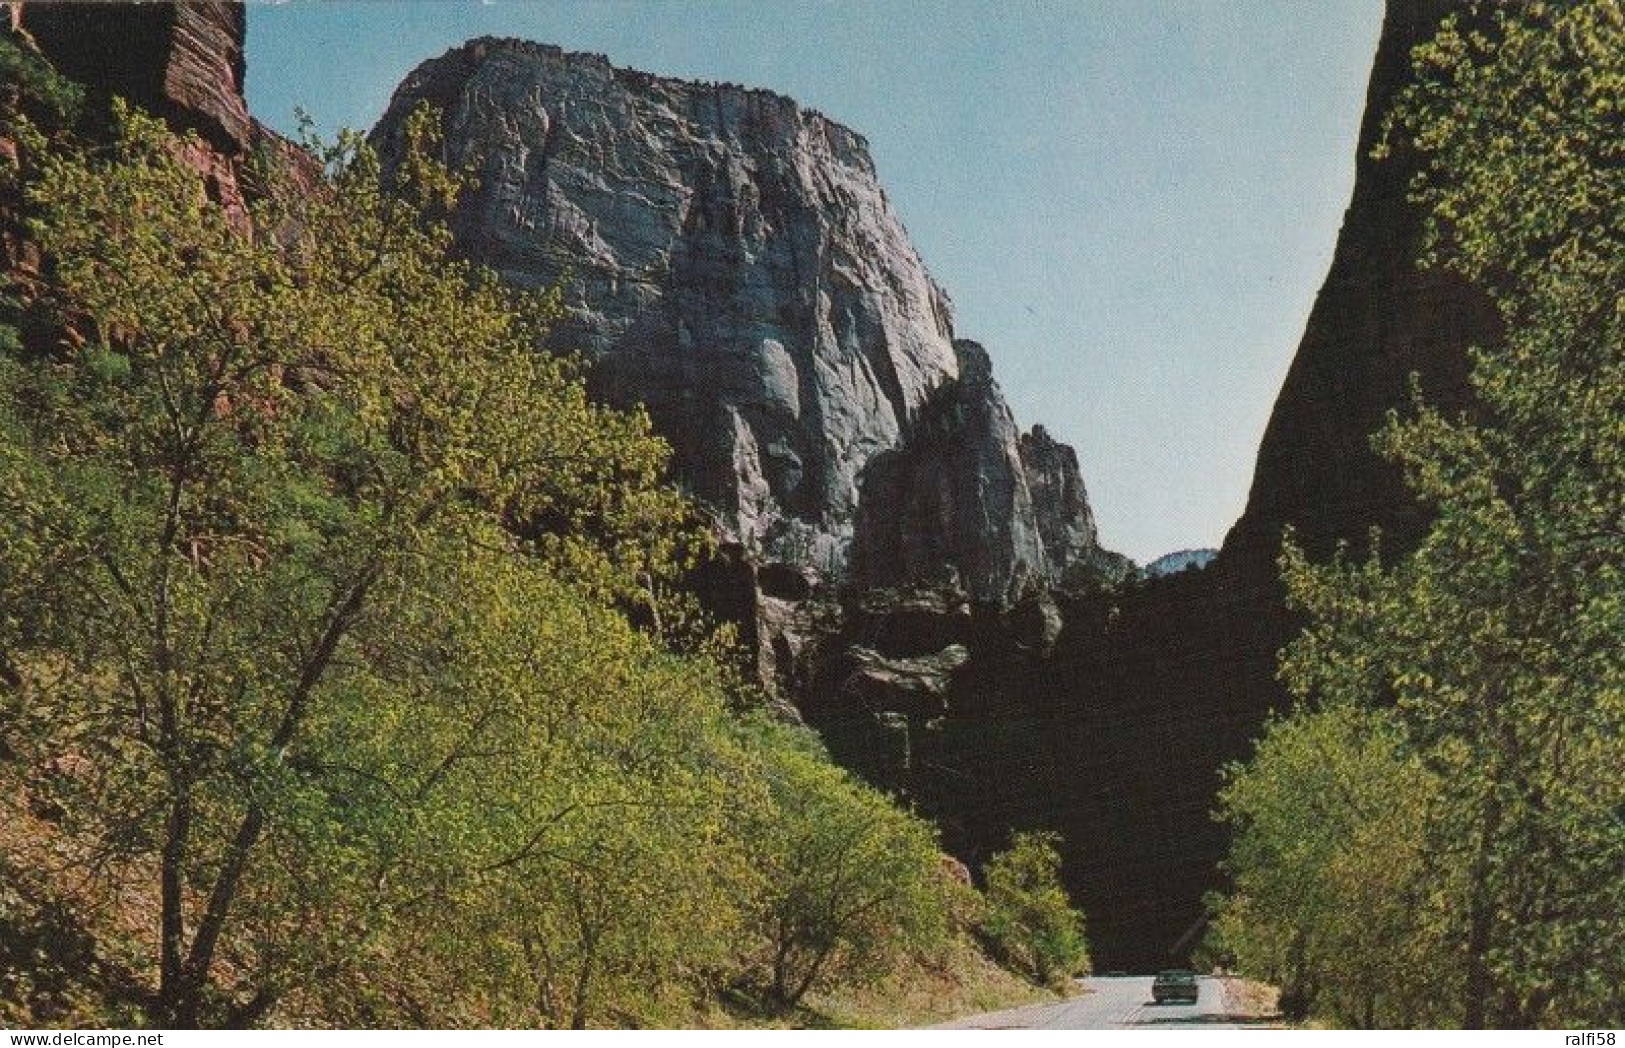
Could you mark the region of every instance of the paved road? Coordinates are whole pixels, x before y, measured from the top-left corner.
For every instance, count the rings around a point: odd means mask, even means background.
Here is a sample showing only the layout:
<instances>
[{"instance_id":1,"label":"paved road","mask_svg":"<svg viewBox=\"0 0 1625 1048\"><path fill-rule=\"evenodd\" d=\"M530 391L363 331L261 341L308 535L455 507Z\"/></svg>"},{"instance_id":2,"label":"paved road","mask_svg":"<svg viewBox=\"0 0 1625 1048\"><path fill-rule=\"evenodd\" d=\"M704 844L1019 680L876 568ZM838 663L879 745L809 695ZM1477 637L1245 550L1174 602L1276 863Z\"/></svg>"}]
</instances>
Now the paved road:
<instances>
[{"instance_id":1,"label":"paved road","mask_svg":"<svg viewBox=\"0 0 1625 1048\"><path fill-rule=\"evenodd\" d=\"M1152 999L1150 976L1092 978L1080 981L1086 993L1065 1001L973 1016L944 1024L944 1028L975 1029L1236 1029L1269 1024L1252 1016L1229 1014L1222 980L1203 976L1199 981L1199 1000L1194 1004L1155 1004Z\"/></svg>"}]
</instances>

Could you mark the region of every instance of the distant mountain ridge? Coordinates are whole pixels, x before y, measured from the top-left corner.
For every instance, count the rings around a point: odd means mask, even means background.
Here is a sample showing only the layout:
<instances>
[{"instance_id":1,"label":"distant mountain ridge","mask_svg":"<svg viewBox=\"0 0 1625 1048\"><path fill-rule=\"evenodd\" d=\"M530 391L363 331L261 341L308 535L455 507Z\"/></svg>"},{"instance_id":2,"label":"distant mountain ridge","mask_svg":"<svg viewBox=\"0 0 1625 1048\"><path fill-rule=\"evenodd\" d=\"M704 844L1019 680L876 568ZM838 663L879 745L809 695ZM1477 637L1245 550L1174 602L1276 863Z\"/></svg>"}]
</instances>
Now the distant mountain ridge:
<instances>
[{"instance_id":1,"label":"distant mountain ridge","mask_svg":"<svg viewBox=\"0 0 1625 1048\"><path fill-rule=\"evenodd\" d=\"M1151 561L1139 569L1139 577L1144 578L1156 578L1181 572L1190 569L1203 569L1218 556L1218 550L1205 548L1174 551L1163 555Z\"/></svg>"}]
</instances>

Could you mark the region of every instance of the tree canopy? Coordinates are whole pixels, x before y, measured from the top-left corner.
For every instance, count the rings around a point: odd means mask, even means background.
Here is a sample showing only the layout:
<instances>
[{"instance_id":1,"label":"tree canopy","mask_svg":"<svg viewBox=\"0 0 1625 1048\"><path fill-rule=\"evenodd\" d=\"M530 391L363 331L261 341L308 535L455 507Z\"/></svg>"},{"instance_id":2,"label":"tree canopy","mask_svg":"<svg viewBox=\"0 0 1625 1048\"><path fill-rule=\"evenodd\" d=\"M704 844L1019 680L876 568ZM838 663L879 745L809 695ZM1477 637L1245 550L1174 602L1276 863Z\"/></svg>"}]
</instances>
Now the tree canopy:
<instances>
[{"instance_id":1,"label":"tree canopy","mask_svg":"<svg viewBox=\"0 0 1625 1048\"><path fill-rule=\"evenodd\" d=\"M1324 886L1333 860L1352 838L1421 804L1415 847L1423 861L1369 866L1363 878L1334 890L1332 910L1410 868L1396 895L1421 901L1409 917L1411 942L1433 944L1416 965L1442 973L1457 993L1439 1021L1474 1026L1604 1024L1625 1008L1625 670L1625 278L1625 12L1612 2L1502 7L1477 28L1453 21L1414 55L1416 77L1388 122L1389 140L1419 150L1425 161L1412 195L1428 216L1425 264L1452 267L1490 294L1506 323L1503 341L1473 350L1474 411L1453 419L1418 400L1408 415L1395 414L1375 441L1437 515L1415 553L1391 562L1312 564L1289 543L1282 565L1291 597L1312 624L1284 653L1282 676L1303 705L1303 725L1274 731L1229 790L1226 813L1238 827L1232 902L1289 939L1323 934L1318 916L1262 913L1247 884L1268 874L1252 849L1293 859L1292 878ZM1365 753L1380 758L1374 808L1317 790L1315 768L1286 768L1293 741L1351 718L1342 705L1385 712L1368 728L1328 741L1335 768ZM1321 839L1313 825L1341 827L1330 850L1289 852L1290 839L1273 840L1261 813L1285 805L1282 830Z\"/></svg>"},{"instance_id":2,"label":"tree canopy","mask_svg":"<svg viewBox=\"0 0 1625 1048\"><path fill-rule=\"evenodd\" d=\"M948 934L934 832L840 771L796 729L757 730L740 711L755 701L693 620L676 583L710 541L695 511L664 477L669 455L644 415L594 404L575 358L537 351L555 299L512 292L449 253L445 215L463 179L434 161L433 116L414 116L406 158L387 173L357 135L314 148L315 185L291 185L285 158L266 157L245 217L213 202L189 141L117 102L105 137L88 141L8 108L5 127L20 146L5 173L40 264L13 279L0 346L0 795L32 840L0 839L0 870L52 854L45 881L79 873L108 914L79 913L118 1014L163 1026L238 1025L289 1020L362 1025L654 1024L760 971L766 914L789 910L834 916L792 964L797 994ZM0 1005L0 1019L50 1016L66 997L36 989ZM0 893L0 933L10 927L12 895Z\"/></svg>"},{"instance_id":3,"label":"tree canopy","mask_svg":"<svg viewBox=\"0 0 1625 1048\"><path fill-rule=\"evenodd\" d=\"M1089 957L1082 913L1073 907L1061 880L1060 836L1054 833L1028 832L1013 833L1009 847L991 857L984 870L985 900L982 929L995 946L996 952L1042 985L1063 985L1074 976L1088 973Z\"/></svg>"}]
</instances>

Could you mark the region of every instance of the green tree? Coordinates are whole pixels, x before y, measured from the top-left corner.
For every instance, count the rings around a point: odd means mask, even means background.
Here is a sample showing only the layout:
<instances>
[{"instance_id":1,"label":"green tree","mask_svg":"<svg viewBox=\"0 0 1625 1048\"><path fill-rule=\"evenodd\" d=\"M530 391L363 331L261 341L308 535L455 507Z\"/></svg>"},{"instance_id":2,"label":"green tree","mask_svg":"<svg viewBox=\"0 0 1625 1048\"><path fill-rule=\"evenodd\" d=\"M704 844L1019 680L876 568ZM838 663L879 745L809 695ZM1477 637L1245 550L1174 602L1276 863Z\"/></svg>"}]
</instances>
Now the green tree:
<instances>
[{"instance_id":1,"label":"green tree","mask_svg":"<svg viewBox=\"0 0 1625 1048\"><path fill-rule=\"evenodd\" d=\"M1042 985L1053 985L1088 972L1089 958L1082 912L1073 907L1061 880L1060 836L1052 833L1020 832L1012 836L1009 848L994 855L985 866L985 909L981 927L1000 956Z\"/></svg>"},{"instance_id":2,"label":"green tree","mask_svg":"<svg viewBox=\"0 0 1625 1048\"><path fill-rule=\"evenodd\" d=\"M407 704L385 693L321 727L334 746L369 769L382 832L393 828L391 850L410 862L393 875L412 890L394 909L386 950L399 960L389 986L373 989L381 1014L409 1014L435 1025L530 1025L579 1028L608 1018L620 1024L657 1024L706 991L714 973L730 964L741 934L736 885L747 877L743 842L731 833L730 815L740 796L760 792L745 753L735 744L725 703L728 691L712 662L670 654L619 616L506 556L446 568L454 585L420 611L426 631L410 647L447 660L443 671L423 675L420 694Z\"/></svg>"},{"instance_id":3,"label":"green tree","mask_svg":"<svg viewBox=\"0 0 1625 1048\"><path fill-rule=\"evenodd\" d=\"M871 979L910 954L939 949L950 937L953 891L944 874L934 829L833 765L815 745L788 728L760 724L756 732L768 790L768 803L747 817L745 830L761 877L751 908L769 995L777 1008L793 1008L815 987Z\"/></svg>"},{"instance_id":4,"label":"green tree","mask_svg":"<svg viewBox=\"0 0 1625 1048\"><path fill-rule=\"evenodd\" d=\"M933 831L832 766L807 733L734 712L752 701L676 580L705 539L686 503L660 480L668 452L642 417L592 405L575 362L534 351L552 300L509 295L488 275L447 259L443 216L461 180L431 161L433 120L414 118L412 151L387 174L353 135L319 152L324 170L316 191L294 190L267 169L247 222L212 205L182 143L145 116L115 107L112 140L91 147L8 114L23 149L8 174L45 264L2 308L30 329L0 346L0 795L52 812L41 848L93 876L115 919L36 920L56 874L3 842L29 889L0 897L0 931L73 927L73 950L130 962L92 992L24 977L18 992L53 1010L140 1007L149 1022L174 1026L289 1021L350 1025L649 1025L683 1021L702 996L764 973L785 1005L818 986L865 977L944 941L956 887L942 880ZM151 912L150 929L119 919Z\"/></svg>"},{"instance_id":5,"label":"green tree","mask_svg":"<svg viewBox=\"0 0 1625 1048\"><path fill-rule=\"evenodd\" d=\"M60 807L73 860L156 900L152 1021L172 1026L249 1022L371 941L405 870L444 843L409 831L481 731L535 692L513 687L488 708L473 707L466 689L493 660L461 636L430 644L450 628L427 612L454 599L444 588L496 554L516 581L544 577L591 604L641 607L697 540L683 502L659 481L668 454L642 415L613 413L589 403L576 364L533 351L550 303L510 297L488 275L447 259L448 232L431 217L451 203L460 180L428 160L431 120L414 121L415 150L389 180L354 136L327 150L319 192L271 192L254 207L252 236L232 226L166 131L142 115L116 106L114 141L92 151L23 130L21 188L44 266L63 341L44 350L11 342L0 359L0 514L7 540L0 552L0 650L6 653L0 724L16 759L3 772ZM360 764L334 726L376 716L423 740L416 769L394 768L390 803L365 803L387 764ZM451 661L460 690L436 690ZM441 731L419 731L439 717L455 722Z\"/></svg>"},{"instance_id":6,"label":"green tree","mask_svg":"<svg viewBox=\"0 0 1625 1048\"><path fill-rule=\"evenodd\" d=\"M1301 713L1271 723L1250 762L1229 768L1218 812L1233 834L1226 868L1231 878L1230 893L1213 901L1208 944L1226 963L1280 986L1283 1011L1299 1019L1313 1013L1341 1024L1371 1029L1430 1025L1449 1018L1440 1003L1456 999L1458 985L1439 938L1441 892L1423 833L1439 786L1407 747L1394 714L1343 704Z\"/></svg>"},{"instance_id":7,"label":"green tree","mask_svg":"<svg viewBox=\"0 0 1625 1048\"><path fill-rule=\"evenodd\" d=\"M1491 294L1506 324L1503 341L1474 351L1472 380L1477 402L1471 418L1449 418L1419 401L1408 419L1392 418L1376 442L1438 516L1415 552L1392 563L1310 565L1290 544L1282 561L1290 595L1312 625L1285 653L1283 679L1303 702L1394 708L1407 760L1414 758L1437 785L1422 831L1440 893L1441 957L1458 992L1450 1020L1470 1027L1605 1024L1625 1007L1625 714L1625 330L1625 12L1609 0L1497 7L1478 29L1451 23L1415 54L1416 78L1390 121L1389 138L1419 150L1426 164L1413 190L1429 217L1426 264L1452 268Z\"/></svg>"}]
</instances>

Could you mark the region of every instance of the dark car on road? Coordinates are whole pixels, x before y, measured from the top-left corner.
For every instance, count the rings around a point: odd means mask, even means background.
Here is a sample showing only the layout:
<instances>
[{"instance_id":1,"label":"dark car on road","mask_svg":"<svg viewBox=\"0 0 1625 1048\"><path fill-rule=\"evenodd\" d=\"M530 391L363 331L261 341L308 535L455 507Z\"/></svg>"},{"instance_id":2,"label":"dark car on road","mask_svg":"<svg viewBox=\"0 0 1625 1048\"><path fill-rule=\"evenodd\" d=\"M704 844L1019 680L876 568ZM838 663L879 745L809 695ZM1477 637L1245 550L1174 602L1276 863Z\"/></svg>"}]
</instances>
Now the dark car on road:
<instances>
[{"instance_id":1,"label":"dark car on road","mask_svg":"<svg viewBox=\"0 0 1625 1048\"><path fill-rule=\"evenodd\" d=\"M1182 1001L1193 1004L1198 1001L1199 993L1198 978L1195 972L1184 970L1166 970L1157 974L1152 985L1153 1000L1157 1003Z\"/></svg>"}]
</instances>

